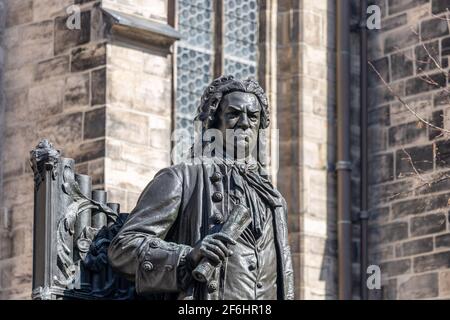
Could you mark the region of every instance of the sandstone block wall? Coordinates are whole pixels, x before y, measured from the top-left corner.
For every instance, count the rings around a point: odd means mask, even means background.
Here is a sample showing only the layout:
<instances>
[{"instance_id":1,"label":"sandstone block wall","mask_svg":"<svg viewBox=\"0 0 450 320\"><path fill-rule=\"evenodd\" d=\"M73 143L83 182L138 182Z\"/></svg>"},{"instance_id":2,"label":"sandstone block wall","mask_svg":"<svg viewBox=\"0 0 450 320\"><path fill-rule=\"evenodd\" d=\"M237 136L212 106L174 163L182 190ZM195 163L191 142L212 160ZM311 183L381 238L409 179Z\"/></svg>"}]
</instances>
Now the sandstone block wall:
<instances>
[{"instance_id":1,"label":"sandstone block wall","mask_svg":"<svg viewBox=\"0 0 450 320\"><path fill-rule=\"evenodd\" d=\"M108 201L121 203L124 213L134 208L138 195L157 170L169 164L171 99L171 52L167 49L147 48L140 43L129 44L126 40L116 41L106 37L106 27L99 8L101 0L15 0L0 2L5 7L0 19L4 28L0 28L4 50L0 51L4 98L2 136L2 174L0 178L2 192L0 238L0 299L29 299L31 292L33 202L33 177L28 163L29 153L41 138L48 138L56 147L61 148L63 156L75 159L78 172L92 175L94 188L105 188L109 193ZM167 1L156 0L136 1L104 1L105 6L160 23L167 23ZM66 9L75 3L81 10L81 28L72 30L67 27L66 22L69 16Z\"/></svg>"},{"instance_id":2,"label":"sandstone block wall","mask_svg":"<svg viewBox=\"0 0 450 320\"><path fill-rule=\"evenodd\" d=\"M425 124L418 117L435 126L449 130L448 115L449 106L448 93L448 45L450 37L447 10L450 6L450 0L391 0L374 2L382 8L382 30L370 32L370 60L386 83L373 70L370 77L370 171L371 233L371 262L380 265L383 277L383 299L407 299L448 298L450 284L448 280L450 271L449 180L447 175L449 159L449 134ZM399 103L399 96L414 112L409 111L404 103Z\"/></svg>"}]
</instances>

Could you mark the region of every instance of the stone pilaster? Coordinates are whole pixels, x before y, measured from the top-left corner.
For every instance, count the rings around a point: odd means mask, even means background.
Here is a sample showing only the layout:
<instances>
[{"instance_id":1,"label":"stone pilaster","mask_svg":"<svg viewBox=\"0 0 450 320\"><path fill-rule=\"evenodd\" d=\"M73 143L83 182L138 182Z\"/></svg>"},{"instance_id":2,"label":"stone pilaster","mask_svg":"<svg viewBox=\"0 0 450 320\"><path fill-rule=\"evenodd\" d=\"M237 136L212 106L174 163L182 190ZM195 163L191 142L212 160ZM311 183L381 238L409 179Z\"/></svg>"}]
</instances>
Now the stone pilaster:
<instances>
[{"instance_id":1,"label":"stone pilaster","mask_svg":"<svg viewBox=\"0 0 450 320\"><path fill-rule=\"evenodd\" d=\"M4 144L4 137L3 133L5 124L4 121L5 101L4 96L3 82L4 64L4 56L5 54L3 46L3 38L6 22L5 5L5 1L1 0L0 3L0 65L0 125L0 159L2 159L3 148ZM4 211L3 198L3 165L0 168L0 213ZM0 218L0 226L6 224L4 218Z\"/></svg>"},{"instance_id":2,"label":"stone pilaster","mask_svg":"<svg viewBox=\"0 0 450 320\"><path fill-rule=\"evenodd\" d=\"M293 255L296 284L296 297L303 299L317 299L336 298L336 241L335 178L333 170L335 141L334 136L334 43L334 1L278 1L277 67L277 119L280 132L280 169L278 173L278 186L286 198L289 208L290 239Z\"/></svg>"}]
</instances>

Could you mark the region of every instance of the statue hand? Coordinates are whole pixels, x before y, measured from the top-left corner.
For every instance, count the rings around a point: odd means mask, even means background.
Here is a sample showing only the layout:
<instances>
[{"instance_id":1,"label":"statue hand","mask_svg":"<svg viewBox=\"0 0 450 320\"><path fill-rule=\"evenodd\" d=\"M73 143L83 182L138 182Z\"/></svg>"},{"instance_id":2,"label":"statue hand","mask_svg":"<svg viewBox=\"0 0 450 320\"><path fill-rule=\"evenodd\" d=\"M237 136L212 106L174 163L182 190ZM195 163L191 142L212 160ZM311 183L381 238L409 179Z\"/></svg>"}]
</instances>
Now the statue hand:
<instances>
[{"instance_id":1,"label":"statue hand","mask_svg":"<svg viewBox=\"0 0 450 320\"><path fill-rule=\"evenodd\" d=\"M206 236L205 238L198 242L194 248L190 252L187 256L189 262L193 267L197 266L201 259L204 257L208 258L212 263L217 265L223 262L227 257L232 255L233 253L228 247L227 249L227 244L236 244L236 241L224 233L219 232L211 235Z\"/></svg>"}]
</instances>

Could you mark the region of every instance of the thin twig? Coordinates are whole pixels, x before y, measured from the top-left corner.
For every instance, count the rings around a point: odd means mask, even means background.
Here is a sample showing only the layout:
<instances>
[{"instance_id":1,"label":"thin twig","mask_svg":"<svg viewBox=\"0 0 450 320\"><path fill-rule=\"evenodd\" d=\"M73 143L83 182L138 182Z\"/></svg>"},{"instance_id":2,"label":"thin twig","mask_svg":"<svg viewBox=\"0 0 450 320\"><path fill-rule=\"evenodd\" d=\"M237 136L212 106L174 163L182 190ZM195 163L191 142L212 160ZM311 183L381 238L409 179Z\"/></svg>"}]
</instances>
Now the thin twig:
<instances>
[{"instance_id":1,"label":"thin twig","mask_svg":"<svg viewBox=\"0 0 450 320\"><path fill-rule=\"evenodd\" d=\"M432 181L433 180L428 180L424 178L423 177L420 173L416 167L412 158L410 154L403 148L402 149L402 150L407 157L407 159L409 162L413 170L420 180L426 183L431 183Z\"/></svg>"},{"instance_id":2,"label":"thin twig","mask_svg":"<svg viewBox=\"0 0 450 320\"><path fill-rule=\"evenodd\" d=\"M450 176L446 174L444 174L437 179L438 180L430 181L426 182L420 185L406 190L392 195L386 198L389 202L390 201L403 194L408 194L409 192L413 192L420 189L424 187L431 187L431 186L436 184L447 180L450 179Z\"/></svg>"},{"instance_id":3,"label":"thin twig","mask_svg":"<svg viewBox=\"0 0 450 320\"><path fill-rule=\"evenodd\" d=\"M388 89L394 97L396 97L398 101L402 103L418 120L432 128L442 132L449 133L450 135L450 130L447 130L443 128L441 128L433 124L426 120L410 107L408 103L404 101L404 99L398 94L395 91L392 87L383 77L380 73L375 67L370 60L368 63L373 70Z\"/></svg>"}]
</instances>

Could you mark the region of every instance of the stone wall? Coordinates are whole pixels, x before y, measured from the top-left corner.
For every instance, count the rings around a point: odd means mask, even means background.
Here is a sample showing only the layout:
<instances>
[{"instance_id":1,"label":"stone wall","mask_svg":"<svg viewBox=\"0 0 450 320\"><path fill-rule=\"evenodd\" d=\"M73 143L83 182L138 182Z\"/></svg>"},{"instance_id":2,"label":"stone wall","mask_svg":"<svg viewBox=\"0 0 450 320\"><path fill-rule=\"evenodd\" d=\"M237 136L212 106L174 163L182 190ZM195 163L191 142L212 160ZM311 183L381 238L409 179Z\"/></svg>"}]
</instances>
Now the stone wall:
<instances>
[{"instance_id":1,"label":"stone wall","mask_svg":"<svg viewBox=\"0 0 450 320\"><path fill-rule=\"evenodd\" d=\"M105 8L109 8L125 13L140 16L149 19L162 22L167 22L168 18L168 0L103 0L101 5Z\"/></svg>"},{"instance_id":2,"label":"stone wall","mask_svg":"<svg viewBox=\"0 0 450 320\"><path fill-rule=\"evenodd\" d=\"M97 11L93 6L96 1L62 0L21 0L5 2L6 25L3 38L5 51L4 62L5 120L2 161L3 165L3 207L8 212L3 216L8 218L8 226L0 230L0 298L29 298L31 290L33 201L33 181L28 162L29 152L37 143L40 138L47 137L58 147L64 147L63 154L75 158L78 163L83 163L84 171L94 176L96 184L103 184L104 139L93 133L98 125L97 121L88 121L93 113L104 101L97 101L91 93L96 91L97 84L93 79L99 68L106 64L106 48L95 18ZM79 2L88 2L82 4L81 30L71 30L66 27L65 22L67 18L66 7Z\"/></svg>"},{"instance_id":3,"label":"stone wall","mask_svg":"<svg viewBox=\"0 0 450 320\"><path fill-rule=\"evenodd\" d=\"M351 198L352 220L353 224L352 233L353 242L352 251L352 270L353 282L352 291L354 299L360 299L360 234L360 228L361 192L360 177L361 173L360 152L361 148L360 133L361 110L360 91L360 67L361 63L360 50L360 30L354 26L359 24L361 11L360 0L351 0L351 24L353 28L351 28L350 49L351 68L350 73L351 78L350 99L350 157L352 165L351 180Z\"/></svg>"},{"instance_id":4,"label":"stone wall","mask_svg":"<svg viewBox=\"0 0 450 320\"><path fill-rule=\"evenodd\" d=\"M3 150L4 142L3 144L4 136L4 129L5 123L4 119L5 105L4 93L3 84L4 60L3 38L6 21L5 1L1 0L0 3L0 159L2 159ZM4 213L3 198L3 166L0 166L0 223L4 225L7 223L2 215ZM0 229L2 226L0 224Z\"/></svg>"},{"instance_id":5,"label":"stone wall","mask_svg":"<svg viewBox=\"0 0 450 320\"><path fill-rule=\"evenodd\" d=\"M105 138L104 186L108 193L111 201L120 203L122 212L130 212L134 207L139 195L158 170L170 165L172 98L172 53L170 48L121 37L115 37L106 45L107 67L98 74L98 81L104 82L103 92L106 105L92 114L92 119L99 118L104 124L102 134ZM101 7L168 25L168 0L104 0Z\"/></svg>"},{"instance_id":6,"label":"stone wall","mask_svg":"<svg viewBox=\"0 0 450 320\"><path fill-rule=\"evenodd\" d=\"M172 56L169 52L152 48L143 48L117 41L108 45L107 105L106 112L106 146L105 181L106 189L115 200L122 204L122 210L127 213L134 208L139 195L157 171L170 165L172 98Z\"/></svg>"},{"instance_id":7,"label":"stone wall","mask_svg":"<svg viewBox=\"0 0 450 320\"><path fill-rule=\"evenodd\" d=\"M382 8L382 30L370 32L370 59L377 71L372 71L370 78L370 169L370 198L371 206L370 257L371 263L380 265L383 276L383 299L450 298L450 244L449 207L450 201L448 171L450 142L448 133L436 129L419 120L419 117L437 127L449 129L448 115L449 107L447 84L449 46L450 38L447 8L450 8L450 0L387 0L374 2ZM399 97L404 103L399 102Z\"/></svg>"},{"instance_id":8,"label":"stone wall","mask_svg":"<svg viewBox=\"0 0 450 320\"><path fill-rule=\"evenodd\" d=\"M58 148L63 148L62 155L76 160L77 172L92 175L94 188L104 188L109 192L108 201L121 203L123 213L133 208L138 195L157 170L169 164L171 100L171 54L168 48L162 49L144 46L140 43L107 37L106 26L99 8L101 1L84 0L15 0L5 2L4 57L3 78L5 97L2 173L1 177L3 201L0 205L3 225L8 224L7 228L0 226L0 299L30 299L32 264L33 179L28 161L30 152L41 138L47 138ZM155 0L137 1L104 1L116 10L136 14L140 17L167 24L167 1ZM66 8L74 3L81 7L81 29L70 30L66 25L67 15ZM146 9L132 11L132 6Z\"/></svg>"},{"instance_id":9,"label":"stone wall","mask_svg":"<svg viewBox=\"0 0 450 320\"><path fill-rule=\"evenodd\" d=\"M64 156L76 158L78 172L93 175L95 188L105 188L109 194L109 201L121 203L123 212L129 212L134 206L141 191L159 169L170 164L170 139L173 97L172 82L173 57L171 49L120 37L107 37L98 5L163 24L170 23L170 0L0 0L5 9L0 16L0 74L0 92L3 84L4 100L0 99L1 136L0 205L0 298L29 298L31 289L33 182L28 162L29 152L41 138L46 137L62 150ZM395 97L390 88L422 118L433 125L449 130L450 95L447 89L450 52L449 14L445 10L450 4L448 0L377 0L383 15L382 30L370 32L370 60L386 82L381 81L375 71L370 74L369 114L370 164L370 263L380 265L383 276L382 298L450 298L450 232L448 208L450 201L448 171L450 143L449 134L422 122ZM276 180L289 205L290 242L293 254L296 299L337 299L335 132L335 0L304 1L264 0L261 4L260 51L260 80L268 92L279 132L279 168ZM352 62L351 129L353 170L352 179L352 203L355 218L359 209L359 36L352 33ZM81 30L68 30L66 8L73 4L81 5ZM354 234L354 297L358 297L359 228L355 219ZM354 22L359 11L356 0L353 4ZM378 297L379 291L371 291L372 297Z\"/></svg>"},{"instance_id":10,"label":"stone wall","mask_svg":"<svg viewBox=\"0 0 450 320\"><path fill-rule=\"evenodd\" d=\"M280 168L278 174L278 187L286 199L289 207L290 240L293 256L297 299L333 299L337 296L336 241L336 214L335 175L333 169L335 158L335 122L334 118L335 92L334 70L335 66L334 54L335 46L334 41L335 1L320 0L318 1L278 1L277 64L277 119L280 132Z\"/></svg>"},{"instance_id":11,"label":"stone wall","mask_svg":"<svg viewBox=\"0 0 450 320\"><path fill-rule=\"evenodd\" d=\"M5 67L6 119L4 160L13 157L18 161L7 161L4 170L5 207L9 212L11 227L1 231L0 266L0 298L29 298L31 278L32 182L28 161L28 151L43 137L48 137L57 147L64 147L63 154L76 159L78 172L93 175L95 187L107 189L108 200L122 204L122 212L133 208L139 194L157 170L170 164L170 139L172 100L172 56L169 50L120 38L106 39L98 8L93 6L100 1L67 0L23 1L9 3L5 32L6 60ZM294 255L297 298L336 298L336 281L334 149L334 23L334 2L325 1L298 3L283 1L263 1L262 8L272 22L260 44L266 50L267 89L272 102L280 107L277 117L280 133L280 169L278 177L280 189L285 194L290 207L291 244ZM168 21L167 0L103 0L103 7L164 23ZM65 28L66 17L65 8L75 3L82 5L82 28L78 32Z\"/></svg>"}]
</instances>

